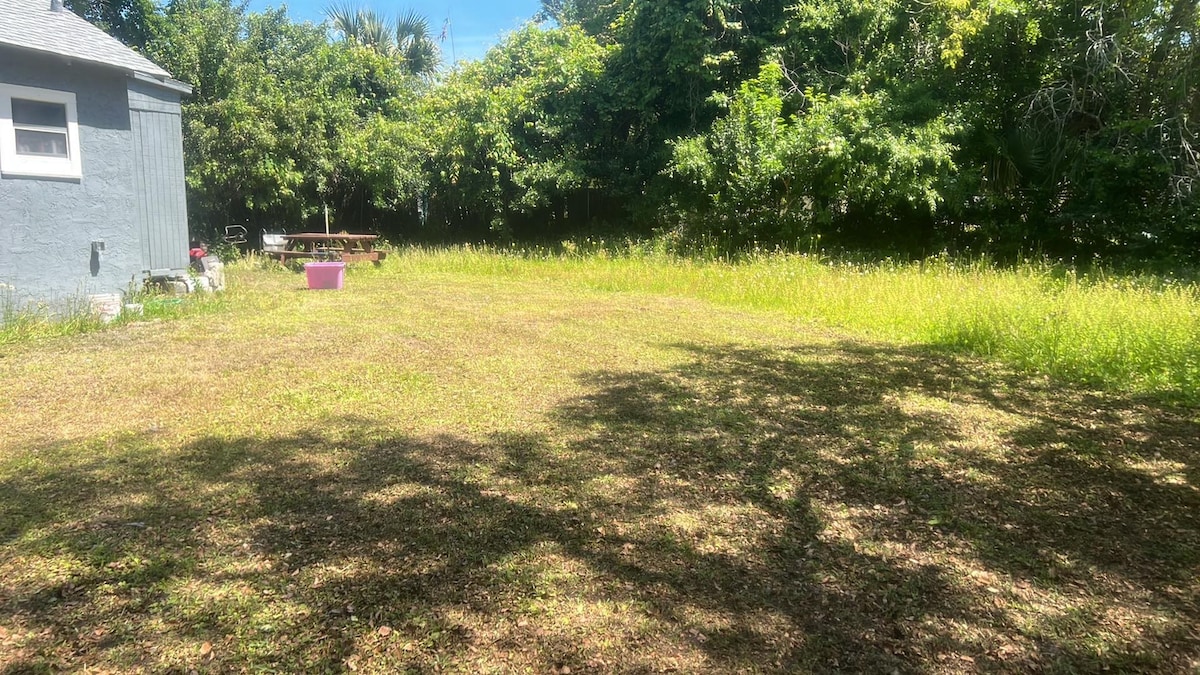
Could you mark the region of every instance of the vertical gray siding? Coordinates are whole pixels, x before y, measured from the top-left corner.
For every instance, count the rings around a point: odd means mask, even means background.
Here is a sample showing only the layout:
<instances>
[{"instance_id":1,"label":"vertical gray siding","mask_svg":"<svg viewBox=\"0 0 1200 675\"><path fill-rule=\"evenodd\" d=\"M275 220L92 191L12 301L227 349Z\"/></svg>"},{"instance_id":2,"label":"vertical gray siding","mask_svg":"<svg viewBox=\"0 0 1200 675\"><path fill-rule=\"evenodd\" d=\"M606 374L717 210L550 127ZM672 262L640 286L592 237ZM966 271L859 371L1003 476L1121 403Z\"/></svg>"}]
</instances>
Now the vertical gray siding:
<instances>
[{"instance_id":1,"label":"vertical gray siding","mask_svg":"<svg viewBox=\"0 0 1200 675\"><path fill-rule=\"evenodd\" d=\"M138 196L138 216L142 241L143 258L145 269L154 273L186 267L188 246L183 157L180 143L181 133L181 119L178 114L141 110L131 110L131 121L134 134L134 155L139 166L135 174L135 190Z\"/></svg>"},{"instance_id":2,"label":"vertical gray siding","mask_svg":"<svg viewBox=\"0 0 1200 675\"><path fill-rule=\"evenodd\" d=\"M137 214L141 236L144 269L154 275L188 267L188 241L180 99L179 93L132 79L128 85L134 160L137 165L134 184L138 202Z\"/></svg>"}]
</instances>

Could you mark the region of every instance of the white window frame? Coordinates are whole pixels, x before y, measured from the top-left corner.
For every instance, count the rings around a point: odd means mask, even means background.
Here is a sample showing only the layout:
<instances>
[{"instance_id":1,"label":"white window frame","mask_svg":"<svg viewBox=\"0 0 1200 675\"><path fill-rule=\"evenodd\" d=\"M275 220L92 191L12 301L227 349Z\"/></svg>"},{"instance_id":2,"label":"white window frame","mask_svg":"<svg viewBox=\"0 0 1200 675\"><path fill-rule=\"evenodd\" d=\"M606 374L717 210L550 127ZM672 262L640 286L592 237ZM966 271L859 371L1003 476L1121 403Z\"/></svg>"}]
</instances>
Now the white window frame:
<instances>
[{"instance_id":1,"label":"white window frame","mask_svg":"<svg viewBox=\"0 0 1200 675\"><path fill-rule=\"evenodd\" d=\"M65 179L82 179L82 167L77 116L76 95L70 92L0 83L0 176L56 178ZM65 105L67 125L67 157L48 157L17 154L16 127L13 122L12 103L13 98Z\"/></svg>"}]
</instances>

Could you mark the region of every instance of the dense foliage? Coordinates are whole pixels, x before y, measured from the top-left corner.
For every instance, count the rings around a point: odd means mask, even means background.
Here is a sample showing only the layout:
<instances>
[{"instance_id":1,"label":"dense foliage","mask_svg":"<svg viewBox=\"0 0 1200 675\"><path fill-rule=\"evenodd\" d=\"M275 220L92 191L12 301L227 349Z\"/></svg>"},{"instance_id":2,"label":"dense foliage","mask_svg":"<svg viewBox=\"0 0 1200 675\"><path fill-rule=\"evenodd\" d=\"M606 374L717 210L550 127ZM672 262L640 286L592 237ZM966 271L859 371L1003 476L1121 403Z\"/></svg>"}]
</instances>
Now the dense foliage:
<instances>
[{"instance_id":1,"label":"dense foliage","mask_svg":"<svg viewBox=\"0 0 1200 675\"><path fill-rule=\"evenodd\" d=\"M702 237L734 245L834 246L924 253L946 249L1008 255L1037 252L1083 260L1119 257L1194 261L1200 246L1199 156L1195 148L1200 99L1194 73L1200 72L1196 0L1106 0L1084 3L1009 0L544 0L539 23L514 31L480 61L445 69L423 18L410 14L391 20L351 6L335 6L326 25L294 24L279 11L251 14L229 0L173 0L161 8L147 0L75 0L73 7L149 54L197 90L185 107L191 213L197 229L213 229L233 220L298 229L329 204L339 225L409 238L553 240L585 233L667 233L684 241Z\"/></svg>"}]
</instances>

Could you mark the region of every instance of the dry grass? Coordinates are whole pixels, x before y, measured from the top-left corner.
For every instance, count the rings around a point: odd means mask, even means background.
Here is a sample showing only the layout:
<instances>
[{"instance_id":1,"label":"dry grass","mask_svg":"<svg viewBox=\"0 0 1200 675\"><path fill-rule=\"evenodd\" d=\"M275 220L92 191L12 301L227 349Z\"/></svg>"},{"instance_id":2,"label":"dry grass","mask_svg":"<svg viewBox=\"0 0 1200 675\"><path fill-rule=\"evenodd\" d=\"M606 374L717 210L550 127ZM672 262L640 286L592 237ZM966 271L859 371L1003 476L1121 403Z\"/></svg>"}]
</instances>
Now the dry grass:
<instances>
[{"instance_id":1,"label":"dry grass","mask_svg":"<svg viewBox=\"0 0 1200 675\"><path fill-rule=\"evenodd\" d=\"M299 276L280 270L234 270L228 308L219 313L4 347L0 367L0 672L396 671L540 672L774 671L778 672L1193 671L1200 667L1200 425L1195 411L1065 387L980 362L858 340L771 312L747 312L680 298L583 290L564 284L422 270L410 264L403 275L355 268L344 292L304 292Z\"/></svg>"}]
</instances>

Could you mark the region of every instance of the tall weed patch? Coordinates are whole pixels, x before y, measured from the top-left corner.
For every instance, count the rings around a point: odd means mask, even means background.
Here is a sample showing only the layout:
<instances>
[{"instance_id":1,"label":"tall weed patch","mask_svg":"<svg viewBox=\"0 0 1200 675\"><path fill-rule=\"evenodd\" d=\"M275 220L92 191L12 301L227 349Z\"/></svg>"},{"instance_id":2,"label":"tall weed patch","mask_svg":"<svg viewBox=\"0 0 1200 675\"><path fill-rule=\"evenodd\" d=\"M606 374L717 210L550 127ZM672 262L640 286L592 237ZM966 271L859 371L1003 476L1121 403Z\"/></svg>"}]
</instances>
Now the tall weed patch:
<instances>
[{"instance_id":1,"label":"tall weed patch","mask_svg":"<svg viewBox=\"0 0 1200 675\"><path fill-rule=\"evenodd\" d=\"M780 312L886 340L927 345L995 358L1027 370L1107 388L1200 402L1200 292L1196 285L1154 276L1128 276L1097 273L1082 275L1056 264L1031 262L1015 268L1002 268L986 262L961 263L942 257L914 263L844 263L812 255L765 252L734 259L678 257L651 244L606 245L602 242L541 250L492 248L408 249L391 258L383 273L429 272L508 276L582 285L606 291L653 293L692 297L724 305Z\"/></svg>"}]
</instances>

